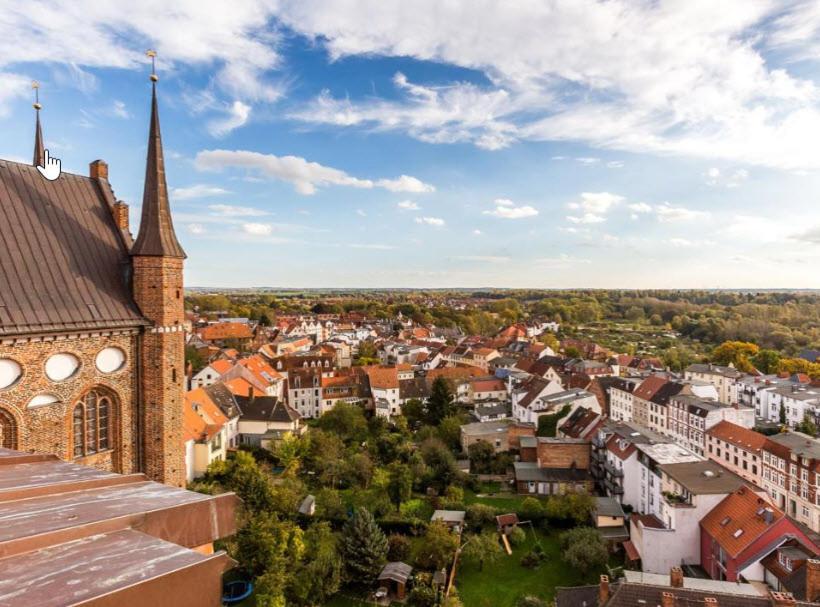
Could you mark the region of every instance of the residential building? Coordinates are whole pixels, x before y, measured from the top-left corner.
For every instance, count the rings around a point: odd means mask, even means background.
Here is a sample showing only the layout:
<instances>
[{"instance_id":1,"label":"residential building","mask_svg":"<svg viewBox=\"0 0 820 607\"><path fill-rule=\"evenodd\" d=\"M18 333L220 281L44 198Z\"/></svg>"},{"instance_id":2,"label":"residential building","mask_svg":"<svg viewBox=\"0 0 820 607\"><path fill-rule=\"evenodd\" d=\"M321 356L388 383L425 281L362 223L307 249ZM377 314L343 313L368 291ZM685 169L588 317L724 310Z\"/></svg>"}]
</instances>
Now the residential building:
<instances>
[{"instance_id":1,"label":"residential building","mask_svg":"<svg viewBox=\"0 0 820 607\"><path fill-rule=\"evenodd\" d=\"M818 489L820 466L820 441L803 433L795 432L786 432L767 437L763 447L763 471L762 486L769 494L774 503L787 514L816 532L820 531L820 493Z\"/></svg>"},{"instance_id":2,"label":"residential building","mask_svg":"<svg viewBox=\"0 0 820 607\"><path fill-rule=\"evenodd\" d=\"M787 542L795 540L817 555L820 549L800 527L775 506L759 495L749 487L742 487L726 497L701 520L701 565L710 577L717 580L736 581L743 579L749 581L764 581L765 571L762 561L774 550Z\"/></svg>"},{"instance_id":3,"label":"residential building","mask_svg":"<svg viewBox=\"0 0 820 607\"><path fill-rule=\"evenodd\" d=\"M765 436L757 432L728 421L721 421L706 431L706 450L705 455L741 477L756 487L763 487L763 449L767 440Z\"/></svg>"},{"instance_id":4,"label":"residential building","mask_svg":"<svg viewBox=\"0 0 820 607\"><path fill-rule=\"evenodd\" d=\"M630 540L640 557L642 571L662 573L675 566L700 564L700 520L728 495L745 484L744 479L709 460L682 463L660 464L661 489L660 509L657 517L663 525L646 525L638 518L631 527Z\"/></svg>"},{"instance_id":5,"label":"residential building","mask_svg":"<svg viewBox=\"0 0 820 607\"><path fill-rule=\"evenodd\" d=\"M237 401L242 411L239 421L239 443L245 445L266 447L273 446L283 439L286 434L301 435L306 429L302 421L302 416L294 409L276 397L262 396L260 397L237 397Z\"/></svg>"},{"instance_id":6,"label":"residential building","mask_svg":"<svg viewBox=\"0 0 820 607\"><path fill-rule=\"evenodd\" d=\"M670 442L662 443L653 442L636 442L638 468L639 490L637 497L624 494L624 503L631 504L636 512L652 515L662 521L663 509L662 495L663 489L663 474L661 466L701 461L703 458L680 446Z\"/></svg>"},{"instance_id":7,"label":"residential building","mask_svg":"<svg viewBox=\"0 0 820 607\"><path fill-rule=\"evenodd\" d=\"M184 419L186 459L186 483L204 475L212 461L225 461L229 442L227 430L228 419L213 400L205 389L198 388L187 393L185 397Z\"/></svg>"},{"instance_id":8,"label":"residential building","mask_svg":"<svg viewBox=\"0 0 820 607\"><path fill-rule=\"evenodd\" d=\"M732 366L723 366L715 365L710 363L704 364L697 363L689 366L684 370L684 378L688 380L698 380L707 382L713 385L717 390L717 399L721 402L728 405L733 405L737 403L736 383L746 375Z\"/></svg>"},{"instance_id":9,"label":"residential building","mask_svg":"<svg viewBox=\"0 0 820 607\"><path fill-rule=\"evenodd\" d=\"M567 439L540 437L521 437L520 442L520 461L514 462L514 471L517 490L520 494L556 495L577 491L593 492L594 480L589 473L590 449L590 442L579 439Z\"/></svg>"},{"instance_id":10,"label":"residential building","mask_svg":"<svg viewBox=\"0 0 820 607\"><path fill-rule=\"evenodd\" d=\"M471 445L482 441L491 444L497 453L520 449L520 438L524 436L535 437L535 426L517 423L512 420L503 420L470 423L461 426L461 448L466 453Z\"/></svg>"},{"instance_id":11,"label":"residential building","mask_svg":"<svg viewBox=\"0 0 820 607\"><path fill-rule=\"evenodd\" d=\"M609 415L612 420L619 421L630 422L634 420L634 415L633 408L634 400L633 393L640 381L632 378L614 378L607 392L609 396Z\"/></svg>"}]
</instances>

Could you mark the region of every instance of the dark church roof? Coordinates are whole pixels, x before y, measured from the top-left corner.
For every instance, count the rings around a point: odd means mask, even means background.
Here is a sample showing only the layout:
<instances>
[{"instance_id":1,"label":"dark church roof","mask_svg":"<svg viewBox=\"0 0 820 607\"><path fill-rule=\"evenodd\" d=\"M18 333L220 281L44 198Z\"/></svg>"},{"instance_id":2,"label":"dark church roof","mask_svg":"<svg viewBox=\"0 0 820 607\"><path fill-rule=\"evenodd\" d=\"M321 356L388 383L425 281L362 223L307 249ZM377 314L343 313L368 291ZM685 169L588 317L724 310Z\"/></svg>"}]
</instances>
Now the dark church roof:
<instances>
[{"instance_id":1,"label":"dark church roof","mask_svg":"<svg viewBox=\"0 0 820 607\"><path fill-rule=\"evenodd\" d=\"M147 324L133 300L127 281L130 262L126 247L112 216L111 206L102 188L108 186L91 178L63 172L55 182L44 179L34 166L0 160L0 320L0 336L19 335L94 329L132 327Z\"/></svg>"},{"instance_id":2,"label":"dark church roof","mask_svg":"<svg viewBox=\"0 0 820 607\"><path fill-rule=\"evenodd\" d=\"M153 83L151 114L141 220L139 232L131 252L135 256L159 256L185 258L185 253L176 237L171 217L165 172L156 93L156 87Z\"/></svg>"}]
</instances>

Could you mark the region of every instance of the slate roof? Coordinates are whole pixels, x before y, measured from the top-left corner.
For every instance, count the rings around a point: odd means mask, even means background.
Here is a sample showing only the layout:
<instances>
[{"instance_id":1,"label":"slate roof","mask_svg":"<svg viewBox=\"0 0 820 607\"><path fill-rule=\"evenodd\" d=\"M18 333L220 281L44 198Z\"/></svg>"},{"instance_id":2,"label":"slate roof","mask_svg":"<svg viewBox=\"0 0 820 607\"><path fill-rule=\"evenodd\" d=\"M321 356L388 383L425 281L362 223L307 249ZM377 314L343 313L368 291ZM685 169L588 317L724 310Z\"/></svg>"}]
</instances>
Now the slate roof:
<instances>
[{"instance_id":1,"label":"slate roof","mask_svg":"<svg viewBox=\"0 0 820 607\"><path fill-rule=\"evenodd\" d=\"M0 336L53 333L81 330L135 327L149 324L137 308L128 285L130 262L125 239L114 222L112 212L114 197L107 182L65 172L55 181L48 181L31 165L0 160L0 294Z\"/></svg>"},{"instance_id":2,"label":"slate roof","mask_svg":"<svg viewBox=\"0 0 820 607\"><path fill-rule=\"evenodd\" d=\"M241 420L250 421L258 421L282 423L290 423L301 418L300 414L285 403L280 401L277 397L269 396L258 396L251 399L245 396L239 396L238 394L235 398L242 412Z\"/></svg>"}]
</instances>

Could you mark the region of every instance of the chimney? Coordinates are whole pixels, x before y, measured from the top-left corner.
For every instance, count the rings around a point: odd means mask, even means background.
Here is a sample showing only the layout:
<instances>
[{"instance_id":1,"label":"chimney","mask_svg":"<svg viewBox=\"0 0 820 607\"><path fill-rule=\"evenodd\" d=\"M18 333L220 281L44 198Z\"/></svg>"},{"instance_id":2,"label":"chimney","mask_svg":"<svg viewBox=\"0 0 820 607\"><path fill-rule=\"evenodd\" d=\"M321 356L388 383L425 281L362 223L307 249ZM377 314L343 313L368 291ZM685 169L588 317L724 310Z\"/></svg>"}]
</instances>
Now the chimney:
<instances>
[{"instance_id":1,"label":"chimney","mask_svg":"<svg viewBox=\"0 0 820 607\"><path fill-rule=\"evenodd\" d=\"M129 231L129 205L122 201L117 201L113 207L113 214L116 225L120 230Z\"/></svg>"},{"instance_id":2,"label":"chimney","mask_svg":"<svg viewBox=\"0 0 820 607\"><path fill-rule=\"evenodd\" d=\"M674 588L683 588L683 570L679 567L676 566L671 568L670 573L670 586Z\"/></svg>"},{"instance_id":3,"label":"chimney","mask_svg":"<svg viewBox=\"0 0 820 607\"><path fill-rule=\"evenodd\" d=\"M251 403L253 402L255 397L254 394L254 389L252 385L249 385L248 392L248 398Z\"/></svg>"},{"instance_id":4,"label":"chimney","mask_svg":"<svg viewBox=\"0 0 820 607\"><path fill-rule=\"evenodd\" d=\"M600 575L599 592L599 606L604 606L609 600L610 596L610 592L609 577L606 575Z\"/></svg>"},{"instance_id":5,"label":"chimney","mask_svg":"<svg viewBox=\"0 0 820 607\"><path fill-rule=\"evenodd\" d=\"M675 607L676 603L676 599L674 594L670 592L663 592L661 598L661 607Z\"/></svg>"},{"instance_id":6,"label":"chimney","mask_svg":"<svg viewBox=\"0 0 820 607\"><path fill-rule=\"evenodd\" d=\"M98 159L90 163L89 168L89 176L93 179L108 179L108 166L106 162L102 160Z\"/></svg>"},{"instance_id":7,"label":"chimney","mask_svg":"<svg viewBox=\"0 0 820 607\"><path fill-rule=\"evenodd\" d=\"M806 600L810 602L815 602L820 596L820 560L814 559L808 559L806 563Z\"/></svg>"},{"instance_id":8,"label":"chimney","mask_svg":"<svg viewBox=\"0 0 820 607\"><path fill-rule=\"evenodd\" d=\"M795 607L796 602L792 594L787 592L780 592L770 591L770 597L771 607Z\"/></svg>"}]
</instances>

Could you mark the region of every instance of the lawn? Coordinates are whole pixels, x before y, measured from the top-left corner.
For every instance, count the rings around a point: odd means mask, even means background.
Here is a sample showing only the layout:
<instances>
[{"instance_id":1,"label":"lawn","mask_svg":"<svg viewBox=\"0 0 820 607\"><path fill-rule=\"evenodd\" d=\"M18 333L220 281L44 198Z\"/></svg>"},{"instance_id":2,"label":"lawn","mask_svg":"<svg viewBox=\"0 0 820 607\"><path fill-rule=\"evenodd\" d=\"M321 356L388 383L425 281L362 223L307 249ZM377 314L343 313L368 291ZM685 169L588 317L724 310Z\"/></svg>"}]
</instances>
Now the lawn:
<instances>
[{"instance_id":1,"label":"lawn","mask_svg":"<svg viewBox=\"0 0 820 607\"><path fill-rule=\"evenodd\" d=\"M492 495L482 494L480 497L470 490L464 490L464 502L466 506L475 503L487 504L496 508L502 513L518 511L524 499L528 497L537 497L535 496L523 495L507 492L503 492Z\"/></svg>"},{"instance_id":2,"label":"lawn","mask_svg":"<svg viewBox=\"0 0 820 607\"><path fill-rule=\"evenodd\" d=\"M526 595L533 595L549 600L553 599L556 586L571 586L594 582L601 572L592 573L585 578L577 571L571 569L561 560L558 539L559 531L547 532L535 531L548 559L536 569L528 569L520 565L520 558L533 548L535 541L532 533L528 528L526 542L522 545L514 548L511 557L504 553L499 561L491 565L485 565L484 570L479 572L478 566L468 562L462 562L456 577L456 585L465 607L514 607L519 597Z\"/></svg>"}]
</instances>

